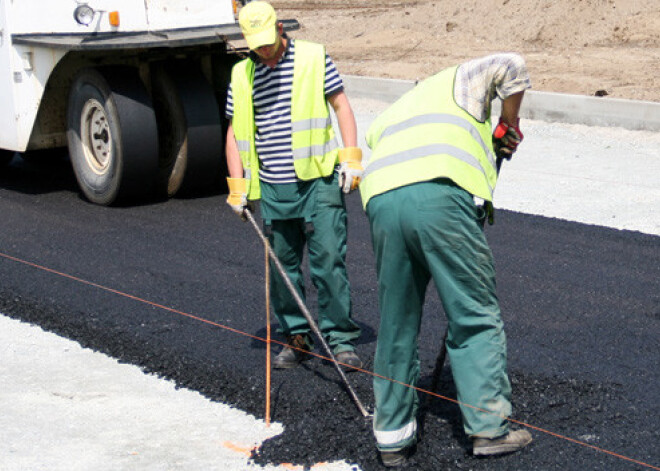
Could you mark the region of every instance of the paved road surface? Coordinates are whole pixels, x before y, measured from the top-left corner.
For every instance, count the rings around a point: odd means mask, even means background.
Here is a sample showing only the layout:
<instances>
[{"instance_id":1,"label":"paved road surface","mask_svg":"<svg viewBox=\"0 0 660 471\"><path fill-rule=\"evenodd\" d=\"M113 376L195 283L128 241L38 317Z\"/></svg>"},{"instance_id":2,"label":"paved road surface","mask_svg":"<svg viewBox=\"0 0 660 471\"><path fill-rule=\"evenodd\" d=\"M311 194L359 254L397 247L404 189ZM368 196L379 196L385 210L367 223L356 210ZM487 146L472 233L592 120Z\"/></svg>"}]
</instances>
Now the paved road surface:
<instances>
[{"instance_id":1,"label":"paved road surface","mask_svg":"<svg viewBox=\"0 0 660 471\"><path fill-rule=\"evenodd\" d=\"M238 404L251 415L263 415L263 344L80 281L94 283L258 336L263 336L263 264L261 247L249 228L230 214L221 195L127 208L100 208L80 200L68 164L44 165L16 162L0 180L0 206L4 221L0 242L0 310L9 316L0 316L0 408L0 470L173 469L247 469L249 449L284 429L277 421L269 429L259 420L216 401ZM496 256L503 309L508 313L510 363L522 403L516 405L528 422L543 427L526 401L545 403L549 411L562 409L562 402L548 405L543 393L548 378L565 380L564 395L585 395L583 406L593 408L593 422L586 432L578 412L566 412L566 435L660 465L660 456L647 445L659 442L648 424L657 423L658 411L657 372L660 305L657 288L660 223L660 135L656 133L524 121L525 140L514 160L505 164L495 200L499 211L496 226L487 229ZM265 448L261 462L299 462L308 445L307 462L336 461L317 465L312 469L356 469L342 459L359 462L365 470L373 465L370 439L352 447L355 437L344 437L341 428L330 432L336 451L329 451L295 422L302 411L312 416L321 401L338 401L339 416L354 414L329 368L319 364L287 376L275 373L274 418L292 422L286 426L295 432ZM357 195L348 198L351 228L349 258L355 304L364 332L360 350L367 359L373 352L377 322L374 274L367 229ZM616 395L623 406L640 409L633 417L646 417L646 423L629 423L622 412L620 430L647 427L646 445L610 437L609 408L598 403ZM638 469L624 461L564 443L557 466L575 462L578 469ZM366 100L353 100L362 133L382 103ZM424 369L429 370L435 350L433 332L424 332L421 339ZM456 438L451 446L460 464L484 470L482 462L464 462L463 440ZM543 434L537 433L536 453L556 451ZM370 379L350 376L369 403ZM600 226L604 228L525 216L521 212ZM23 319L80 342L65 339L9 317ZM597 316L609 304L614 321L609 325ZM429 292L429 311L437 310L437 299ZM608 329L608 325L621 329L620 341ZM369 435L369 424L360 424L362 436ZM304 388L311 376L321 385ZM426 325L438 319L429 313Z\"/></svg>"}]
</instances>

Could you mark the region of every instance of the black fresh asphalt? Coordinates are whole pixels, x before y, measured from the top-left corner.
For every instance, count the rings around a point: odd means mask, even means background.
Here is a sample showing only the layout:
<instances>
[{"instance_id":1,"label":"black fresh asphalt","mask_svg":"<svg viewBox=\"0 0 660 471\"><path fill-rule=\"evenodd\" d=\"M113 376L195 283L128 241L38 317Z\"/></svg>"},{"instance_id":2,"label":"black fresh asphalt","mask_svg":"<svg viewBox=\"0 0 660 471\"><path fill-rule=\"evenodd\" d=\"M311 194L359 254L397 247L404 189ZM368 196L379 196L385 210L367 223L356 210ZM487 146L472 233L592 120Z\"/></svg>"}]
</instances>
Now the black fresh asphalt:
<instances>
[{"instance_id":1,"label":"black fresh asphalt","mask_svg":"<svg viewBox=\"0 0 660 471\"><path fill-rule=\"evenodd\" d=\"M14 257L257 336L265 338L264 251L251 226L233 215L220 194L113 208L90 205L80 198L67 160L52 164L15 162L0 177L0 207L3 223L0 245L0 311L172 380L216 400L231 404L259 417L264 415L264 344L259 341L4 257ZM515 419L654 466L660 466L660 372L660 237L498 210L495 225L486 229L496 259L499 292L508 339L509 369L513 385ZM265 442L254 458L259 463L313 463L343 459L359 464L363 470L378 469L370 423L360 417L331 367L316 358L297 370L273 373L273 420L284 423L286 432ZM472 458L455 403L435 399L426 417L422 439L407 469L540 470L635 470L648 468L532 429L535 442L522 453L490 460ZM356 193L348 197L350 227L348 259L355 315L364 332L357 349L371 369L378 322L375 271L367 224ZM445 324L437 296L430 288L420 342L423 377L420 386L427 387ZM348 376L366 406L373 406L370 376L357 373ZM453 398L453 384L446 364L439 392ZM310 285L308 307L315 313L314 290Z\"/></svg>"}]
</instances>

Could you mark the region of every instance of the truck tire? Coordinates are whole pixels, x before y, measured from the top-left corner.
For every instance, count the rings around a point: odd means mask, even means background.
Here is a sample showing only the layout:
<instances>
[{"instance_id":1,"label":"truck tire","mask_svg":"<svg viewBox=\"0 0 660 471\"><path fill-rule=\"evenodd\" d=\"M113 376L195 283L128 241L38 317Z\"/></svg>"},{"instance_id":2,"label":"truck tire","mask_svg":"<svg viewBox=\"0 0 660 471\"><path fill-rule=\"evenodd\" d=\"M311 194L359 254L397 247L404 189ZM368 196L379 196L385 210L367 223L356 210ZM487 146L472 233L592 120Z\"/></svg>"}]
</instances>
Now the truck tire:
<instances>
[{"instance_id":1,"label":"truck tire","mask_svg":"<svg viewBox=\"0 0 660 471\"><path fill-rule=\"evenodd\" d=\"M13 159L13 158L16 152L4 149L0 149L0 168L3 168L9 165L9 164Z\"/></svg>"},{"instance_id":2,"label":"truck tire","mask_svg":"<svg viewBox=\"0 0 660 471\"><path fill-rule=\"evenodd\" d=\"M185 117L178 94L170 76L161 66L157 66L152 69L151 77L152 81L152 93L157 122L159 143L159 165L157 185L157 192L159 196L167 198L174 196L180 189L183 181L187 164L188 153L187 148L188 143Z\"/></svg>"},{"instance_id":3,"label":"truck tire","mask_svg":"<svg viewBox=\"0 0 660 471\"><path fill-rule=\"evenodd\" d=\"M170 198L178 193L195 193L208 188L217 181L223 168L224 142L220 111L212 88L198 67L185 62L155 67L152 72L152 87L159 134L159 193Z\"/></svg>"},{"instance_id":4,"label":"truck tire","mask_svg":"<svg viewBox=\"0 0 660 471\"><path fill-rule=\"evenodd\" d=\"M75 76L70 91L67 114L67 136L70 158L80 188L87 199L95 204L108 205L118 202L128 202L143 198L151 194L157 176L158 166L158 140L155 114L149 97L136 69L118 66L95 69L83 69Z\"/></svg>"}]
</instances>

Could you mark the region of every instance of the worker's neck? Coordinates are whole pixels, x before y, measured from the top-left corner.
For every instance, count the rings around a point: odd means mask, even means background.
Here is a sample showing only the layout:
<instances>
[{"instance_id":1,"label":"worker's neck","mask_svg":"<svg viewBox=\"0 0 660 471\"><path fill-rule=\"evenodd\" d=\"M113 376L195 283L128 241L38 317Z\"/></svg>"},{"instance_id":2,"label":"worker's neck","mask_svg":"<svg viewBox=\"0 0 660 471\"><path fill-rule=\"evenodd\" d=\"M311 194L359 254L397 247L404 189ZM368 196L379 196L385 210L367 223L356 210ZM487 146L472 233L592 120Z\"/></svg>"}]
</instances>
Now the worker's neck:
<instances>
[{"instance_id":1,"label":"worker's neck","mask_svg":"<svg viewBox=\"0 0 660 471\"><path fill-rule=\"evenodd\" d=\"M270 68L274 68L276 66L286 50L288 42L287 38L283 37L280 37L279 46L276 52L272 57L266 58L260 57L260 62Z\"/></svg>"}]
</instances>

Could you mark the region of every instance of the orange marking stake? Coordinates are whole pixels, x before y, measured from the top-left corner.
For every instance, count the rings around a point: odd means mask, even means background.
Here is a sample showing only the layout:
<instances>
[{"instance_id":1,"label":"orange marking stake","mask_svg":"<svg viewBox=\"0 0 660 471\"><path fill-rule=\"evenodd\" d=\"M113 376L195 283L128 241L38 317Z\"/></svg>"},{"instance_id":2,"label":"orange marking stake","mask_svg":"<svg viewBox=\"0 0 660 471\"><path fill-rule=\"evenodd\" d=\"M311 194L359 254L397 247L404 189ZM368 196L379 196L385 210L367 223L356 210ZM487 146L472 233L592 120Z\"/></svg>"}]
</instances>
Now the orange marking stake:
<instances>
[{"instance_id":1,"label":"orange marking stake","mask_svg":"<svg viewBox=\"0 0 660 471\"><path fill-rule=\"evenodd\" d=\"M251 454L255 447L249 447L241 445L228 441L223 442L223 446L228 449L241 454L249 458Z\"/></svg>"},{"instance_id":2,"label":"orange marking stake","mask_svg":"<svg viewBox=\"0 0 660 471\"><path fill-rule=\"evenodd\" d=\"M270 310L270 306L269 302L270 296L270 280L269 257L269 248L267 244L265 247L265 285L266 307L266 329L267 333L266 344L266 396L265 419L266 427L270 427L270 409L271 377L271 333Z\"/></svg>"}]
</instances>

